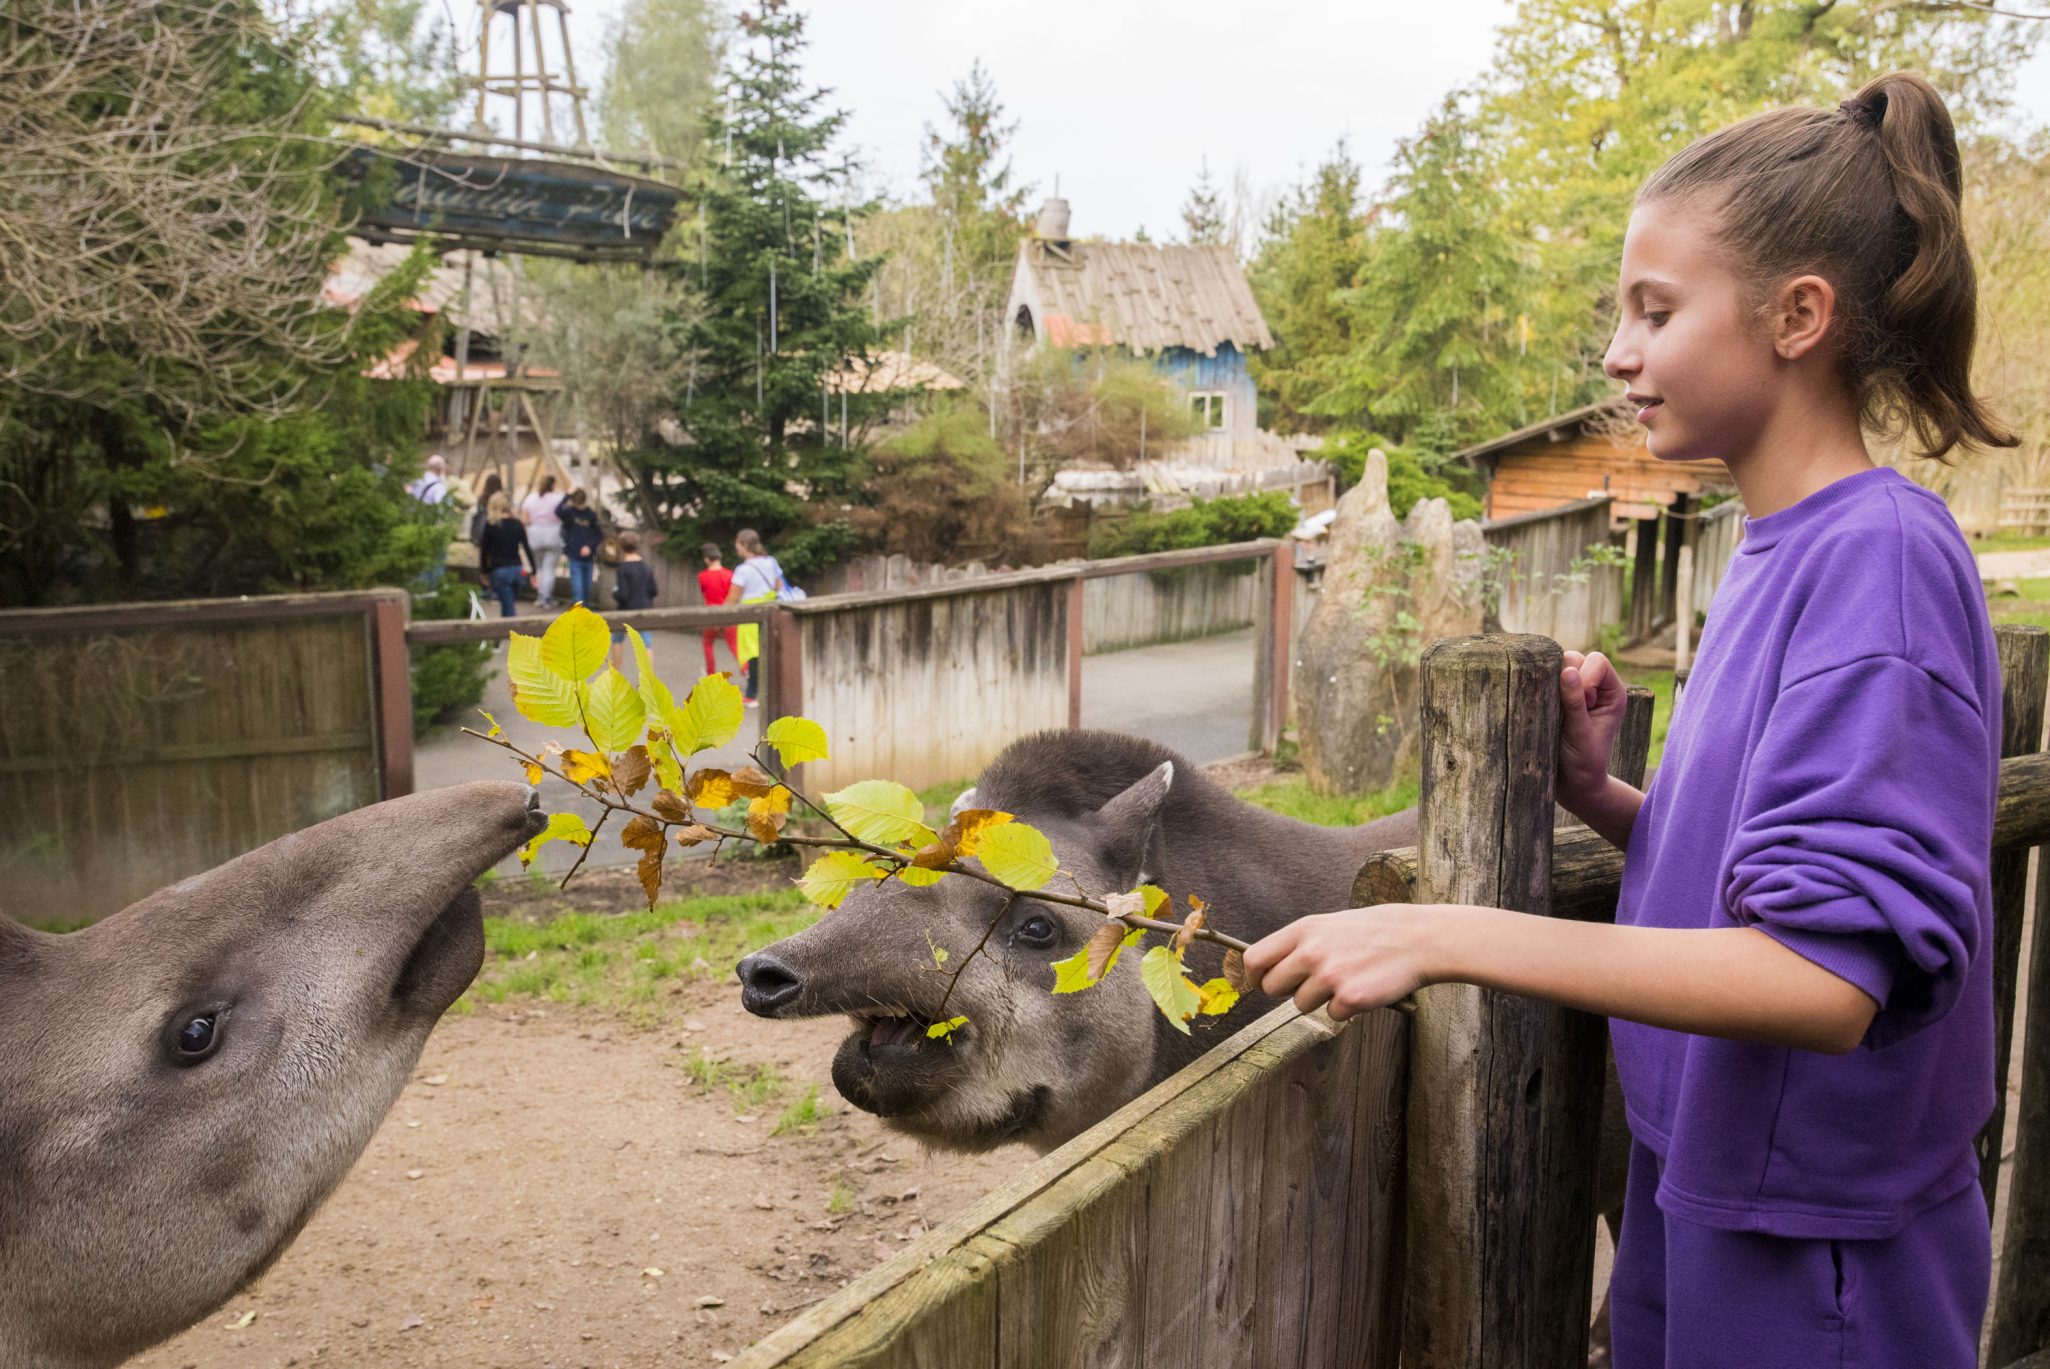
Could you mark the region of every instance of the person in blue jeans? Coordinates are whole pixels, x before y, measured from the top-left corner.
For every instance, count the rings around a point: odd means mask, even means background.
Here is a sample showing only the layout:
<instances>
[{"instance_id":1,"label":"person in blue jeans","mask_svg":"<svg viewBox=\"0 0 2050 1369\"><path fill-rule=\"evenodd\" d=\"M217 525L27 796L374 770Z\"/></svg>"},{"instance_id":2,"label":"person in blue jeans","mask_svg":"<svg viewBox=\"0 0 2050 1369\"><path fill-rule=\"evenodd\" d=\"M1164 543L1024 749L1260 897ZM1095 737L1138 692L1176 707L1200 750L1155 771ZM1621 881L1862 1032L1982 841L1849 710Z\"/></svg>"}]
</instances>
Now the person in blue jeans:
<instances>
[{"instance_id":1,"label":"person in blue jeans","mask_svg":"<svg viewBox=\"0 0 2050 1369\"><path fill-rule=\"evenodd\" d=\"M597 547L602 539L597 512L591 507L588 493L580 488L573 491L558 512L570 574L573 603L591 607L589 596L594 577Z\"/></svg>"},{"instance_id":2,"label":"person in blue jeans","mask_svg":"<svg viewBox=\"0 0 2050 1369\"><path fill-rule=\"evenodd\" d=\"M487 506L487 519L480 546L480 565L500 605L502 617L515 616L517 591L521 582L534 565L534 555L528 541L525 527L512 513L509 498L502 492L492 496Z\"/></svg>"}]
</instances>

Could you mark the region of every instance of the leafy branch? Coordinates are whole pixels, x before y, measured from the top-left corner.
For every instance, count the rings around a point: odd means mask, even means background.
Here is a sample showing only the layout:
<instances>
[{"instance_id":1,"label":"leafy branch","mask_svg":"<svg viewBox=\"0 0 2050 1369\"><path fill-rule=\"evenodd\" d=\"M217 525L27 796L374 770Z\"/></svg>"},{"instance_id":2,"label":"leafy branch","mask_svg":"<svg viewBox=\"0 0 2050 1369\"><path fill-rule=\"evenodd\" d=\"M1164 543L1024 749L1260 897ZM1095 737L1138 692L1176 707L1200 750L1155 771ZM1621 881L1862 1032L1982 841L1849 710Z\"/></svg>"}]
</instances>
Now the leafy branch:
<instances>
[{"instance_id":1,"label":"leafy branch","mask_svg":"<svg viewBox=\"0 0 2050 1369\"><path fill-rule=\"evenodd\" d=\"M625 815L621 845L641 852L637 873L651 907L659 896L667 850L729 841L778 842L822 851L796 883L808 901L834 909L856 888L893 878L918 888L955 875L1004 890L1004 903L972 950L954 967L929 1036L943 1039L968 1020L944 1015L958 981L1017 903L1026 898L1096 912L1105 920L1082 951L1054 964L1056 993L1077 992L1102 981L1124 950L1154 932L1170 938L1145 952L1140 978L1164 1014L1183 1032L1194 1015L1227 1013L1246 989L1242 941L1206 926L1203 900L1191 894L1187 914L1176 922L1170 897L1154 885L1094 898L1062 867L1044 834L1005 811L972 808L955 814L941 830L929 826L917 794L893 781L863 780L814 800L770 773L766 751L773 748L783 768L828 758L825 730L808 718L784 717L767 726L746 767L687 769L688 757L734 740L744 718L740 692L724 673L702 677L680 704L654 669L641 635L628 628L638 679L634 683L608 664L609 633L602 620L579 605L557 618L540 638L512 633L507 669L516 709L537 723L582 731L590 751L551 742L535 753L514 744L488 712L489 731L462 730L511 753L533 785L552 775L602 807L595 828L574 813L557 813L520 854L526 864L551 841L568 841L583 848L561 886L578 872L611 815ZM1193 939L1226 947L1224 975L1199 985L1185 975L1184 954ZM831 836L788 831L793 804L825 823ZM739 827L720 823L714 815L745 800L747 810ZM1076 886L1073 895L1047 888L1058 874ZM934 947L935 963L944 968L946 951Z\"/></svg>"}]
</instances>

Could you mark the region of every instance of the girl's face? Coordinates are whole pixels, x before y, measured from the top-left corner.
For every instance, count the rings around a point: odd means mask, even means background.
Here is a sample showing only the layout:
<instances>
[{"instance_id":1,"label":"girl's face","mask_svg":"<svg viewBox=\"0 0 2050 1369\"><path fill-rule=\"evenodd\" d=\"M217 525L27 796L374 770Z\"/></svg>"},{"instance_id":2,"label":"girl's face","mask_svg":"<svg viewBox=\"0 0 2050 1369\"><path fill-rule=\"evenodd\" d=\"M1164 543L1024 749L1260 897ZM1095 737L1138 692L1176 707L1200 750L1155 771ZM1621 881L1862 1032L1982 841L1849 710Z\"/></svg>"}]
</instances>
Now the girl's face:
<instances>
[{"instance_id":1,"label":"girl's face","mask_svg":"<svg viewBox=\"0 0 2050 1369\"><path fill-rule=\"evenodd\" d=\"M1619 324L1603 361L1606 374L1623 382L1655 456L1667 460L1725 459L1749 451L1770 410L1777 391L1778 359L1772 339L1750 306L1748 293L1714 236L1708 215L1685 202L1653 201L1634 210L1625 238L1619 286Z\"/></svg>"}]
</instances>

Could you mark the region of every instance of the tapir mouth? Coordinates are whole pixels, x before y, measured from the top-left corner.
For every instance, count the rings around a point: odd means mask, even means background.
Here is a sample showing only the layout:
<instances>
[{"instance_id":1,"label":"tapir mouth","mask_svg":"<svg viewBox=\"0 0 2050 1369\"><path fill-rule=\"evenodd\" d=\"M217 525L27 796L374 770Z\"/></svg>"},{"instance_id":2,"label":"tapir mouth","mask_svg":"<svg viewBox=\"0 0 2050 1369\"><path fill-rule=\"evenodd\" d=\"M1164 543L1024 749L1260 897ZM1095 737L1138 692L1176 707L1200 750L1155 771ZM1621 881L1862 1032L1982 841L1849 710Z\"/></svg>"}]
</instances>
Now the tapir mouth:
<instances>
[{"instance_id":1,"label":"tapir mouth","mask_svg":"<svg viewBox=\"0 0 2050 1369\"><path fill-rule=\"evenodd\" d=\"M854 1028L844 1040L833 1062L832 1075L837 1090L853 1104L879 1116L892 1116L917 1107L951 1086L965 1054L976 1044L972 1026L957 1026L944 1040L930 1036L930 1020L909 1012L882 1009L854 1014Z\"/></svg>"}]
</instances>

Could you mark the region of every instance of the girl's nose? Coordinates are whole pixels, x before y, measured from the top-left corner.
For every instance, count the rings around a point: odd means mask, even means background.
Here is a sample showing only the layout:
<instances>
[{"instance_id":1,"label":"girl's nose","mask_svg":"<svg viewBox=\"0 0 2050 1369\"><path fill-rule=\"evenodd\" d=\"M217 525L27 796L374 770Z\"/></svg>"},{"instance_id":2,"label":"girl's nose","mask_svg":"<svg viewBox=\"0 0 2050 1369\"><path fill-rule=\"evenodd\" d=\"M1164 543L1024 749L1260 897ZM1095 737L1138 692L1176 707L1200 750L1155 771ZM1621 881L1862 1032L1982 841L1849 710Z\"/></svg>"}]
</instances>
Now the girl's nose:
<instances>
[{"instance_id":1,"label":"girl's nose","mask_svg":"<svg viewBox=\"0 0 2050 1369\"><path fill-rule=\"evenodd\" d=\"M1634 347L1627 345L1624 330L1619 327L1605 353L1602 368L1611 379L1626 380L1640 371L1640 363Z\"/></svg>"}]
</instances>

